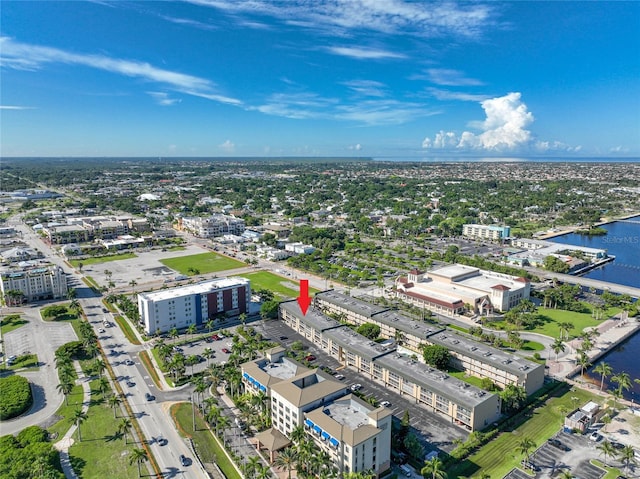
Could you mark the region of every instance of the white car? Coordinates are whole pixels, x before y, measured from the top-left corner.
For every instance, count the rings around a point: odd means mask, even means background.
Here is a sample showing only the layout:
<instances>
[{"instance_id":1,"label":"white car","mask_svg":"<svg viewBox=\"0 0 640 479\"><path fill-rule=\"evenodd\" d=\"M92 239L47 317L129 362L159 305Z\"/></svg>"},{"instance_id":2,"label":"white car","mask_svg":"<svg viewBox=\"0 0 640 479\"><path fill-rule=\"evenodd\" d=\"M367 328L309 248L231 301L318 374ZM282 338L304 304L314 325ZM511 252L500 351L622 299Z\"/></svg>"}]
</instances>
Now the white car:
<instances>
[{"instance_id":1,"label":"white car","mask_svg":"<svg viewBox=\"0 0 640 479\"><path fill-rule=\"evenodd\" d=\"M589 437L589 440L592 441L597 442L601 440L603 436L598 433L599 432L594 431Z\"/></svg>"},{"instance_id":2,"label":"white car","mask_svg":"<svg viewBox=\"0 0 640 479\"><path fill-rule=\"evenodd\" d=\"M99 328L98 331L98 333L105 333L105 329L101 328Z\"/></svg>"},{"instance_id":3,"label":"white car","mask_svg":"<svg viewBox=\"0 0 640 479\"><path fill-rule=\"evenodd\" d=\"M358 383L356 384L351 385L350 389L353 391L357 391L361 389L362 387L362 385Z\"/></svg>"},{"instance_id":4,"label":"white car","mask_svg":"<svg viewBox=\"0 0 640 479\"><path fill-rule=\"evenodd\" d=\"M391 405L392 404L388 401L382 401L381 403L380 401L380 406L386 407L390 407Z\"/></svg>"}]
</instances>

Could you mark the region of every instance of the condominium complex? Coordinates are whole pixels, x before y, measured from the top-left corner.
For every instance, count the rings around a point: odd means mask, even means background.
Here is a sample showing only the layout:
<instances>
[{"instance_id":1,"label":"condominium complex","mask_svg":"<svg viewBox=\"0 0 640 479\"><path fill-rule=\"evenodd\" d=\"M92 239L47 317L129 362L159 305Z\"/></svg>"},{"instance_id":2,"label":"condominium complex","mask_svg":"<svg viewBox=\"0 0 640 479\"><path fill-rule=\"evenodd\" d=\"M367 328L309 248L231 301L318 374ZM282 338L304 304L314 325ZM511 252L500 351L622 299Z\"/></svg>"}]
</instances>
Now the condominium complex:
<instances>
[{"instance_id":1,"label":"condominium complex","mask_svg":"<svg viewBox=\"0 0 640 479\"><path fill-rule=\"evenodd\" d=\"M396 293L397 297L407 302L445 314L453 315L463 313L467 307L477 314L489 314L495 311L507 311L515 306L522 300L530 298L530 282L525 278L487 271L465 265L455 264L434 269L425 273L417 270L410 271L407 276L400 276L396 282Z\"/></svg>"},{"instance_id":2,"label":"condominium complex","mask_svg":"<svg viewBox=\"0 0 640 479\"><path fill-rule=\"evenodd\" d=\"M314 304L325 313L339 316L349 323L358 325L369 323L380 326L380 337L395 339L398 344L420 355L424 345L443 345L451 352L451 366L468 374L482 378L488 378L501 388L513 384L524 388L529 396L543 386L545 366L475 340L471 337L433 324L416 321L394 310L374 305L331 290L315 294Z\"/></svg>"},{"instance_id":3,"label":"condominium complex","mask_svg":"<svg viewBox=\"0 0 640 479\"><path fill-rule=\"evenodd\" d=\"M52 223L42 227L42 233L51 244L60 244L81 243L96 240L112 240L124 235L135 233L146 233L150 231L150 226L148 222L145 218L135 218L127 216L95 216L91 217L73 217L68 219L66 224L58 223Z\"/></svg>"},{"instance_id":4,"label":"condominium complex","mask_svg":"<svg viewBox=\"0 0 640 479\"><path fill-rule=\"evenodd\" d=\"M66 276L62 268L56 265L50 265L46 266L38 265L15 268L10 268L0 272L0 289L4 303L9 303L24 299L28 301L36 301L48 299L53 299L66 298L68 290ZM20 298L15 297L19 294Z\"/></svg>"},{"instance_id":5,"label":"condominium complex","mask_svg":"<svg viewBox=\"0 0 640 479\"><path fill-rule=\"evenodd\" d=\"M210 238L222 236L227 234L240 235L245 231L245 223L242 219L231 216L219 214L215 214L208 217L182 217L178 218L176 228L182 231L187 231L201 238Z\"/></svg>"},{"instance_id":6,"label":"condominium complex","mask_svg":"<svg viewBox=\"0 0 640 479\"><path fill-rule=\"evenodd\" d=\"M395 342L391 340L381 344L371 341L335 320L327 316L314 306L304 316L296 302L281 303L279 311L280 317L287 325L345 365L403 395L411 397L415 402L426 406L454 422L471 430L482 429L496 420L500 415L500 400L498 396L475 387L402 354L397 349Z\"/></svg>"},{"instance_id":7,"label":"condominium complex","mask_svg":"<svg viewBox=\"0 0 640 479\"><path fill-rule=\"evenodd\" d=\"M154 334L168 331L174 328L179 329L185 328L193 324L197 326L203 324L221 314L234 315L248 312L251 295L249 280L242 278L219 278L194 284L151 292L138 294L138 309L147 334Z\"/></svg>"},{"instance_id":8,"label":"condominium complex","mask_svg":"<svg viewBox=\"0 0 640 479\"><path fill-rule=\"evenodd\" d=\"M295 428L303 427L310 439L331 458L334 465L340 473L358 472L370 470L379 475L390 467L391 432L392 412L387 408L373 406L350 394L347 388L331 376L319 370L311 370L284 356L285 348L277 347L265 352L266 357L242 364L242 378L246 391L267 394L271 401L272 427L256 436L259 449L268 449L272 461L276 452L290 445L289 437Z\"/></svg>"},{"instance_id":9,"label":"condominium complex","mask_svg":"<svg viewBox=\"0 0 640 479\"><path fill-rule=\"evenodd\" d=\"M484 240L497 241L504 240L510 236L510 227L508 226L489 225L471 224L463 224L463 236Z\"/></svg>"}]
</instances>

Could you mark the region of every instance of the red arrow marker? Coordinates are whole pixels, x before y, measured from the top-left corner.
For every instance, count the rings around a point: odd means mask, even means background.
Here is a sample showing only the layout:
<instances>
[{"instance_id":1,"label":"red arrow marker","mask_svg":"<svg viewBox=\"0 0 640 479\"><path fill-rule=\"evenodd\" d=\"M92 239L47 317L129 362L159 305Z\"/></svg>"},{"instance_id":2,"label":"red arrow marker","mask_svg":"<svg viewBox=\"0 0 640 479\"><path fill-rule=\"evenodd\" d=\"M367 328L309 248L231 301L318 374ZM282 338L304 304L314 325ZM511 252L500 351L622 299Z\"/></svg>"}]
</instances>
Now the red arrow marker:
<instances>
[{"instance_id":1,"label":"red arrow marker","mask_svg":"<svg viewBox=\"0 0 640 479\"><path fill-rule=\"evenodd\" d=\"M300 279L300 294L297 299L299 305L303 314L306 315L309 306L311 302L311 298L309 296L309 289L308 280L304 279Z\"/></svg>"}]
</instances>

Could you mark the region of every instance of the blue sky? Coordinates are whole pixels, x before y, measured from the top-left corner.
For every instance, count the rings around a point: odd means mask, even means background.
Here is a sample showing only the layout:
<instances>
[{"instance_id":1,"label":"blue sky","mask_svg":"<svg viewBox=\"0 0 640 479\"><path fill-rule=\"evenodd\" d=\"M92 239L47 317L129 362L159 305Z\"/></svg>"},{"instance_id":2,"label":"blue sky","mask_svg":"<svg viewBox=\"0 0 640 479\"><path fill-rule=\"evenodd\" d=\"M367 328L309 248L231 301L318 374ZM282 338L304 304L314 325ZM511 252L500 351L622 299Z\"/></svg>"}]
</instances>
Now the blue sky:
<instances>
[{"instance_id":1,"label":"blue sky","mask_svg":"<svg viewBox=\"0 0 640 479\"><path fill-rule=\"evenodd\" d=\"M0 152L5 156L344 156L434 158L453 155L496 156L640 156L640 2L452 2L381 0L244 0L42 2L3 0L1 5Z\"/></svg>"}]
</instances>

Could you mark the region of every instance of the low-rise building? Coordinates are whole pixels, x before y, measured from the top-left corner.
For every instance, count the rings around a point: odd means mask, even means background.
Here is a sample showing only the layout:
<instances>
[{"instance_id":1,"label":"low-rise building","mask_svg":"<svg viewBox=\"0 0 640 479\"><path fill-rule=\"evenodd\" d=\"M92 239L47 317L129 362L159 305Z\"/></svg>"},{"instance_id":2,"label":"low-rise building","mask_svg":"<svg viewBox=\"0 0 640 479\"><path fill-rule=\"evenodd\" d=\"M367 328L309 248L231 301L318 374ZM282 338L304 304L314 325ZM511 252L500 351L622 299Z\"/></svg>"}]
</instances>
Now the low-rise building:
<instances>
[{"instance_id":1,"label":"low-rise building","mask_svg":"<svg viewBox=\"0 0 640 479\"><path fill-rule=\"evenodd\" d=\"M510 237L510 227L508 226L491 225L471 224L463 224L463 235L470 238L493 241L500 241Z\"/></svg>"},{"instance_id":2,"label":"low-rise building","mask_svg":"<svg viewBox=\"0 0 640 479\"><path fill-rule=\"evenodd\" d=\"M237 277L232 278L221 278L205 281L195 284L182 286L146 293L138 293L138 307L141 321L147 334L152 334L165 332L174 328L181 329L194 325L199 326L221 314L234 315L248 312L251 295L249 279Z\"/></svg>"},{"instance_id":3,"label":"low-rise building","mask_svg":"<svg viewBox=\"0 0 640 479\"><path fill-rule=\"evenodd\" d=\"M245 223L242 219L227 215L215 214L209 217L179 217L177 220L177 229L181 231L186 231L202 238L210 238L222 236L226 234L241 235L245 229Z\"/></svg>"},{"instance_id":4,"label":"low-rise building","mask_svg":"<svg viewBox=\"0 0 640 479\"><path fill-rule=\"evenodd\" d=\"M25 267L11 268L7 269L0 272L0 289L5 304L9 304L17 300L36 301L50 299L55 299L66 298L68 290L66 275L60 266L54 265L30 265ZM22 295L20 298L12 297L18 294Z\"/></svg>"}]
</instances>

